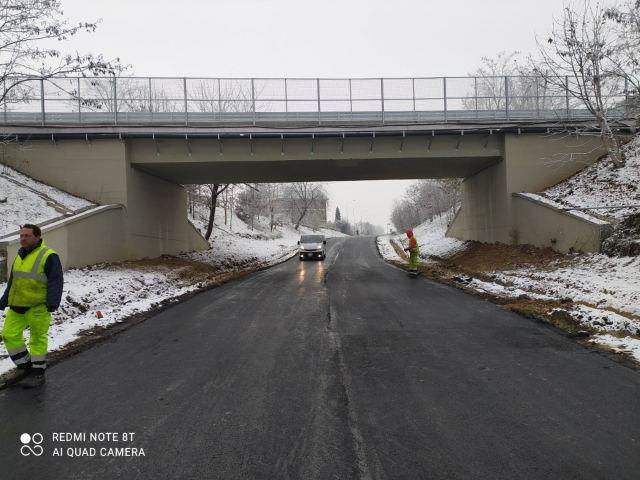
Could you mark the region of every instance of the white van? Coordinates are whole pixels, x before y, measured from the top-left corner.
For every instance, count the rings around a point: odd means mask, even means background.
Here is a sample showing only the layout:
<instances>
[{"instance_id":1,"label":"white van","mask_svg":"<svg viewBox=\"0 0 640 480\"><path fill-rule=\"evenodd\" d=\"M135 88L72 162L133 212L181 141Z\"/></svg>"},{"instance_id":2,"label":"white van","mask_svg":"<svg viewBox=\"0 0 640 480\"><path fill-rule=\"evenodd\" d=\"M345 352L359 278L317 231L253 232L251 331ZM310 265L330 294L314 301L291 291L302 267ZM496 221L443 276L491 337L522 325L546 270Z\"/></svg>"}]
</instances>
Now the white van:
<instances>
[{"instance_id":1,"label":"white van","mask_svg":"<svg viewBox=\"0 0 640 480\"><path fill-rule=\"evenodd\" d=\"M302 261L308 259L324 260L326 257L325 246L327 242L324 235L301 235L299 242L298 240L299 250L299 260Z\"/></svg>"}]
</instances>

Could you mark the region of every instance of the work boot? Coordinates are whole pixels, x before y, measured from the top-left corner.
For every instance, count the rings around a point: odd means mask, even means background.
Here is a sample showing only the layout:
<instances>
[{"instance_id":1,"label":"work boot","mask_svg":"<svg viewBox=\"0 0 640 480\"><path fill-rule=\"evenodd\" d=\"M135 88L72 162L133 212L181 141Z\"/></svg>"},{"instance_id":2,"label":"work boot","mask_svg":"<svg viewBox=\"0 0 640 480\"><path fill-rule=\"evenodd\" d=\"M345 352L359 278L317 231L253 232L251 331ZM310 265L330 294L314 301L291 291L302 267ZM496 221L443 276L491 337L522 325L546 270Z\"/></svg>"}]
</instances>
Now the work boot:
<instances>
[{"instance_id":1,"label":"work boot","mask_svg":"<svg viewBox=\"0 0 640 480\"><path fill-rule=\"evenodd\" d=\"M3 383L9 385L16 383L28 376L31 370L30 368L26 368L22 369L17 369L14 371L3 380Z\"/></svg>"},{"instance_id":2,"label":"work boot","mask_svg":"<svg viewBox=\"0 0 640 480\"><path fill-rule=\"evenodd\" d=\"M34 388L44 383L45 382L45 378L44 374L31 374L23 383L23 388L27 389Z\"/></svg>"}]
</instances>

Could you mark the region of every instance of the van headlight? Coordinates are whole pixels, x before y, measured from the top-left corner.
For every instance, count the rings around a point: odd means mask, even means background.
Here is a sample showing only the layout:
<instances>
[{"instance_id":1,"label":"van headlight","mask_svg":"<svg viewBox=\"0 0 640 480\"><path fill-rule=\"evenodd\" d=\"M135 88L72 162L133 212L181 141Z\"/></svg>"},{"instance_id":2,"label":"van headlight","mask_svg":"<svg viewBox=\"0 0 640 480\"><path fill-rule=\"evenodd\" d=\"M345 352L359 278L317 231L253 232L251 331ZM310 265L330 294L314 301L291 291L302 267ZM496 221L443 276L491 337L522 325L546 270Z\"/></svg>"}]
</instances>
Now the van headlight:
<instances>
[{"instance_id":1,"label":"van headlight","mask_svg":"<svg viewBox=\"0 0 640 480\"><path fill-rule=\"evenodd\" d=\"M322 244L319 244L317 247L317 249L322 249Z\"/></svg>"},{"instance_id":2,"label":"van headlight","mask_svg":"<svg viewBox=\"0 0 640 480\"><path fill-rule=\"evenodd\" d=\"M300 246L300 250L305 250L305 247L304 246Z\"/></svg>"}]
</instances>

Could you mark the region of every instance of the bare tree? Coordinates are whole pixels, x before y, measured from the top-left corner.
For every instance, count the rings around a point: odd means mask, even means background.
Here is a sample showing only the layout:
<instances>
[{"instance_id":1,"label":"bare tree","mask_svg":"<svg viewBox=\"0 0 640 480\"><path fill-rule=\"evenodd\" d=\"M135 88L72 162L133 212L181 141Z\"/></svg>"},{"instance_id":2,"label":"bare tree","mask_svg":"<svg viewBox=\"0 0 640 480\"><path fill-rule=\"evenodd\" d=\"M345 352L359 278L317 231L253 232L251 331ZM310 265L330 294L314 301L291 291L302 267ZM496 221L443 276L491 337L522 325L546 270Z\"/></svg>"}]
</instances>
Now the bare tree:
<instances>
[{"instance_id":1,"label":"bare tree","mask_svg":"<svg viewBox=\"0 0 640 480\"><path fill-rule=\"evenodd\" d=\"M202 80L196 85L188 90L188 95L190 104L194 105L196 110L200 112L222 113L227 112L251 112L253 109L254 99L258 92L251 93L251 84L245 83L239 80L230 79L226 80L218 79L212 79L210 80Z\"/></svg>"},{"instance_id":2,"label":"bare tree","mask_svg":"<svg viewBox=\"0 0 640 480\"><path fill-rule=\"evenodd\" d=\"M460 204L461 179L424 179L413 182L407 189L401 200L396 200L393 205L391 217L391 221L399 231L409 229L428 221L432 221L436 215L441 217L446 214L447 223L452 220L456 209Z\"/></svg>"},{"instance_id":3,"label":"bare tree","mask_svg":"<svg viewBox=\"0 0 640 480\"><path fill-rule=\"evenodd\" d=\"M640 115L640 0L636 0L632 2L626 2L622 5L609 8L605 12L605 18L611 22L616 31L616 48L615 55L612 55L613 72L625 81L625 104L627 115L637 119Z\"/></svg>"},{"instance_id":4,"label":"bare tree","mask_svg":"<svg viewBox=\"0 0 640 480\"><path fill-rule=\"evenodd\" d=\"M414 205L403 200L395 199L392 204L391 221L395 228L399 231L405 231L413 228L421 223L418 210L416 209Z\"/></svg>"},{"instance_id":5,"label":"bare tree","mask_svg":"<svg viewBox=\"0 0 640 480\"><path fill-rule=\"evenodd\" d=\"M475 78L475 91L462 101L464 108L470 110L501 110L507 108L507 100L510 110L543 110L561 108L564 101L564 96L554 95L547 81L542 77L536 74L532 69L517 62L519 51L513 51L509 53L502 51L495 57L482 57L480 67L467 75Z\"/></svg>"},{"instance_id":6,"label":"bare tree","mask_svg":"<svg viewBox=\"0 0 640 480\"><path fill-rule=\"evenodd\" d=\"M217 202L218 197L228 188L230 184L208 184L204 186L209 193L209 216L205 238L208 241L212 233L215 216L215 213Z\"/></svg>"},{"instance_id":7,"label":"bare tree","mask_svg":"<svg viewBox=\"0 0 640 480\"><path fill-rule=\"evenodd\" d=\"M254 219L262 212L266 205L265 202L265 196L260 184L245 184L245 188L238 195L236 206L237 216L250 225L251 229L254 230Z\"/></svg>"},{"instance_id":8,"label":"bare tree","mask_svg":"<svg viewBox=\"0 0 640 480\"><path fill-rule=\"evenodd\" d=\"M174 113L180 111L185 102L172 98L165 81L158 83L152 79L120 76L115 76L111 78L93 78L86 82L81 92L72 91L71 105L80 100L82 108L91 111L100 111L112 113L116 111L116 104L118 112L146 112L151 113L170 112ZM176 84L179 88L183 87L176 80Z\"/></svg>"},{"instance_id":9,"label":"bare tree","mask_svg":"<svg viewBox=\"0 0 640 480\"><path fill-rule=\"evenodd\" d=\"M105 61L101 55L85 54L64 54L51 46L50 40L64 41L81 32L93 33L101 21L87 22L72 27L68 26L68 21L62 18L63 13L60 8L60 2L55 0L3 0L0 6L0 79L4 87L0 95L0 102L19 102L31 98L35 88L40 88L39 82L33 82L34 79L54 82L53 76L82 75L114 75L125 68L119 64L119 58L112 61Z\"/></svg>"},{"instance_id":10,"label":"bare tree","mask_svg":"<svg viewBox=\"0 0 640 480\"><path fill-rule=\"evenodd\" d=\"M326 203L327 197L326 188L323 183L307 182L294 182L296 183L287 184L285 196L291 210L292 220L295 224L294 228L297 230L310 209L317 209L326 208Z\"/></svg>"},{"instance_id":11,"label":"bare tree","mask_svg":"<svg viewBox=\"0 0 640 480\"><path fill-rule=\"evenodd\" d=\"M536 70L548 83L564 90L572 97L579 100L595 118L600 131L600 136L614 165L620 168L624 163L620 150L623 140L615 133L613 125L624 117L624 109L619 108L624 97L625 83L625 75L621 73L621 58L620 40L605 11L597 4L594 8L586 1L581 4L565 4L562 17L555 22L552 33L547 39L538 38L537 42L541 57L539 61L532 60Z\"/></svg>"},{"instance_id":12,"label":"bare tree","mask_svg":"<svg viewBox=\"0 0 640 480\"><path fill-rule=\"evenodd\" d=\"M264 184L264 190L265 204L270 223L270 231L272 231L276 225L280 224L279 217L281 213L281 206L279 203L281 193L284 189L283 184L272 183L270 184Z\"/></svg>"}]
</instances>

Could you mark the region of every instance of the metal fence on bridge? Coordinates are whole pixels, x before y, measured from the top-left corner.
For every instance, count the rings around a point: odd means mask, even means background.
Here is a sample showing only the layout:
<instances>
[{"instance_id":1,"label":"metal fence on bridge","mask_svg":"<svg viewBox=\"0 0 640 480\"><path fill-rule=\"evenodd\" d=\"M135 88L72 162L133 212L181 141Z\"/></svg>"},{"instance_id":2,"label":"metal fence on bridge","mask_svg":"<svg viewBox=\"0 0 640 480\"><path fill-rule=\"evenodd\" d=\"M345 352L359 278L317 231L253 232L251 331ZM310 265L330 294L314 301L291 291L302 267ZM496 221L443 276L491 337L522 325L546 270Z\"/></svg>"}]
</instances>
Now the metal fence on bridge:
<instances>
[{"instance_id":1,"label":"metal fence on bridge","mask_svg":"<svg viewBox=\"0 0 640 480\"><path fill-rule=\"evenodd\" d=\"M564 90L546 83L542 77L503 77L376 78L372 79L282 79L142 78L138 77L25 79L8 93L0 109L0 122L7 124L236 124L308 123L317 124L364 122L371 123L448 122L476 120L495 121L550 119L556 120L590 118L591 116L580 101L572 97ZM625 99L622 95L608 100L621 104ZM5 90L9 84L18 79L6 79Z\"/></svg>"}]
</instances>

